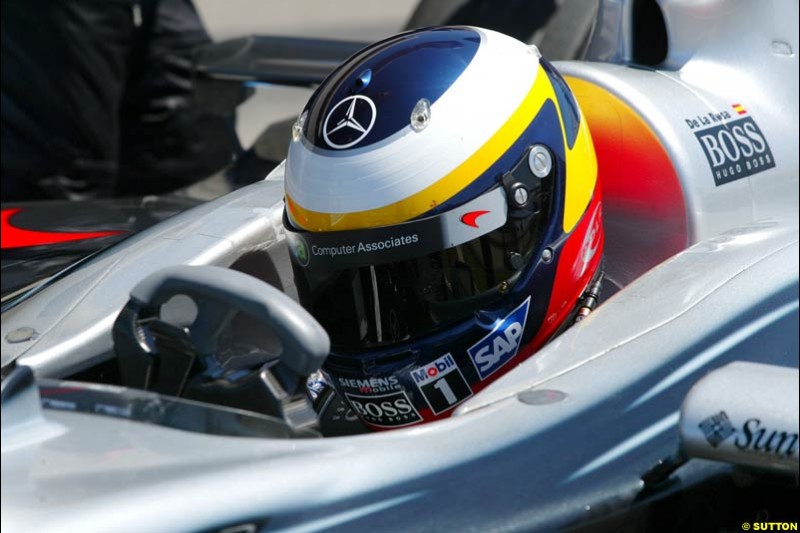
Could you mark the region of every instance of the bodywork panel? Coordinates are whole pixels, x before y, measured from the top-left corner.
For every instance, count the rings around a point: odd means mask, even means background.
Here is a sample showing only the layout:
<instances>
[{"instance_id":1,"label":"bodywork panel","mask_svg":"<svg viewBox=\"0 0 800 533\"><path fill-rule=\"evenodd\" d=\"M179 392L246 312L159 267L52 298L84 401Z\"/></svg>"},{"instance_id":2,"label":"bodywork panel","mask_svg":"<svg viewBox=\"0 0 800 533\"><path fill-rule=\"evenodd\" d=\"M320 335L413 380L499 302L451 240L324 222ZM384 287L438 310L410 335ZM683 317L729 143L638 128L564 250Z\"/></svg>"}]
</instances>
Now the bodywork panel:
<instances>
[{"instance_id":1,"label":"bodywork panel","mask_svg":"<svg viewBox=\"0 0 800 533\"><path fill-rule=\"evenodd\" d=\"M4 303L38 282L91 255L198 203L193 199L174 197L149 197L141 199L92 200L78 203L63 201L9 204L3 204L2 281L0 292Z\"/></svg>"},{"instance_id":2,"label":"bodywork panel","mask_svg":"<svg viewBox=\"0 0 800 533\"><path fill-rule=\"evenodd\" d=\"M606 165L605 218L608 242L606 276L621 289L588 316L496 382L461 405L453 417L422 426L364 435L319 439L251 438L212 435L51 407L42 410L33 385L3 404L3 527L47 531L211 531L249 523L254 531L386 530L521 531L565 529L575 531L735 528L755 519L761 497L788 510L798 491L796 477L769 489L727 464L693 458L658 486L645 486L643 476L680 449L678 426L682 401L699 378L732 361L750 361L798 369L798 253L798 57L783 52L797 49L797 2L787 1L764 6L749 2L661 1L673 47L663 70L622 65L630 59L631 1L604 1L589 54L618 64L562 63L559 69L583 86L578 95L585 110L595 98L616 104L593 108L586 118L599 124L597 144L620 148L600 156L622 167L642 153L619 113L625 108L650 133L653 146L668 156L670 168L653 164L638 172L616 172ZM159 268L179 264L212 264L245 271L295 295L282 227L283 167L278 167L266 180L181 213L107 248L2 315L2 366L29 365L38 376L62 378L113 358L111 326L134 284ZM750 117L767 143L775 165L717 178L713 141L702 139L715 128ZM662 211L653 207L665 189L677 194ZM694 507L683 496L702 489L708 492ZM747 493L747 505L738 506L738 493Z\"/></svg>"},{"instance_id":3,"label":"bodywork panel","mask_svg":"<svg viewBox=\"0 0 800 533\"><path fill-rule=\"evenodd\" d=\"M710 369L738 359L798 367L798 311L796 266L789 260L799 253L796 227L749 227L696 245L636 281L484 393L467 402L453 418L422 427L363 436L315 440L247 439L201 435L93 415L44 410L46 421L61 429L31 446L19 446L13 432L4 432L4 520L23 524L35 519L43 531L75 527L134 531L164 528L182 532L249 519L268 520L271 529L318 523L348 531L388 528L413 518L413 529L430 530L446 526L465 531L550 529L590 523L617 510L632 508L643 497L641 475L678 448L677 426L679 405L693 383ZM726 466L700 461L676 474L675 485L649 498L662 498L682 485L685 490L699 479L726 472ZM70 505L68 515L47 511Z\"/></svg>"}]
</instances>

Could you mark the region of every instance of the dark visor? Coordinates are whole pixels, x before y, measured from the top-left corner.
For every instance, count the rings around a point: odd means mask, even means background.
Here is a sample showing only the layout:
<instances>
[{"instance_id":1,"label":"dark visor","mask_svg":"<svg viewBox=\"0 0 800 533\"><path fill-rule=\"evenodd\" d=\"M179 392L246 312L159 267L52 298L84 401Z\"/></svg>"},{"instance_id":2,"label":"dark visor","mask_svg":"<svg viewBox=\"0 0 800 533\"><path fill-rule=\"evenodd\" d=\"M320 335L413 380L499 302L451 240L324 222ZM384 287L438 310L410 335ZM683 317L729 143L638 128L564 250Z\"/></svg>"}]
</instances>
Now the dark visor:
<instances>
[{"instance_id":1,"label":"dark visor","mask_svg":"<svg viewBox=\"0 0 800 533\"><path fill-rule=\"evenodd\" d=\"M535 207L510 214L504 186L498 186L472 201L440 215L391 226L361 230L320 233L296 231L288 217L284 219L301 301L329 333L333 347L343 349L386 346L430 333L446 325L466 319L479 309L489 306L508 290L540 245L549 216L550 195L538 195Z\"/></svg>"}]
</instances>

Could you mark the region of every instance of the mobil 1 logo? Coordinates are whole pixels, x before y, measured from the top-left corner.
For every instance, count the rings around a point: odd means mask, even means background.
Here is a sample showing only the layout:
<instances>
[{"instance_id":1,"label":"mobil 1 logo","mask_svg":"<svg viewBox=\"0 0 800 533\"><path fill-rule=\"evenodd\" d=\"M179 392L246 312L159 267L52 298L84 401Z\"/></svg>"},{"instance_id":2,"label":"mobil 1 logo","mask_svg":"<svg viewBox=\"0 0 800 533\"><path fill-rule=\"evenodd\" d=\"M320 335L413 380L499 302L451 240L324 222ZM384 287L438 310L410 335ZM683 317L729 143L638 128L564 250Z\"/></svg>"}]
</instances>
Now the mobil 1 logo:
<instances>
[{"instance_id":1,"label":"mobil 1 logo","mask_svg":"<svg viewBox=\"0 0 800 533\"><path fill-rule=\"evenodd\" d=\"M403 390L386 394L365 396L351 393L345 393L345 397L352 408L364 421L376 426L392 428L414 424L422 420L420 416Z\"/></svg>"},{"instance_id":2,"label":"mobil 1 logo","mask_svg":"<svg viewBox=\"0 0 800 533\"><path fill-rule=\"evenodd\" d=\"M452 355L448 353L429 364L411 371L411 375L434 414L439 414L455 406L471 396L472 392L467 382L454 360Z\"/></svg>"},{"instance_id":3,"label":"mobil 1 logo","mask_svg":"<svg viewBox=\"0 0 800 533\"><path fill-rule=\"evenodd\" d=\"M719 124L694 132L703 150L712 172L716 185L722 185L766 170L775 167L774 159L770 148L764 135L751 116Z\"/></svg>"}]
</instances>

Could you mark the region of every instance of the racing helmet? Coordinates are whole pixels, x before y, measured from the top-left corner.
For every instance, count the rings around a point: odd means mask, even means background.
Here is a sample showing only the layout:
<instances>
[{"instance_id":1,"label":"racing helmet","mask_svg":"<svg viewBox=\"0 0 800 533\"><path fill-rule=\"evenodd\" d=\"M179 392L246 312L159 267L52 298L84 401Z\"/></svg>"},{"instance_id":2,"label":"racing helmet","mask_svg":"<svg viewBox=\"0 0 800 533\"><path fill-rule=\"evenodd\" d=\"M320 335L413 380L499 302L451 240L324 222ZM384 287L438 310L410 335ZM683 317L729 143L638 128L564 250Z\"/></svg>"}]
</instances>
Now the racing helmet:
<instances>
[{"instance_id":1,"label":"racing helmet","mask_svg":"<svg viewBox=\"0 0 800 533\"><path fill-rule=\"evenodd\" d=\"M331 352L324 367L325 376L361 420L372 429L392 429L450 416L454 408L530 356L571 319L586 288L598 275L604 239L597 163L588 127L566 82L535 48L496 32L473 27L440 27L407 32L376 43L351 56L317 88L295 124L285 168L285 227L299 298L331 336Z\"/></svg>"}]
</instances>

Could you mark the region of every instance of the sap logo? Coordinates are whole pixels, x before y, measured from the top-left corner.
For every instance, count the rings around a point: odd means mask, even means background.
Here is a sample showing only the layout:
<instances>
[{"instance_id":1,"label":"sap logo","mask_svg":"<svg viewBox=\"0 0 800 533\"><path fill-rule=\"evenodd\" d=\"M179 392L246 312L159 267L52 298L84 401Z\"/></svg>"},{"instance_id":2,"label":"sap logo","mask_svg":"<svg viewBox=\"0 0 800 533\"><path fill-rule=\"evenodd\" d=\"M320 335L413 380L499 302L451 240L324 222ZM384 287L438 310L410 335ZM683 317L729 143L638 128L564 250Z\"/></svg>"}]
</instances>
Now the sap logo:
<instances>
[{"instance_id":1,"label":"sap logo","mask_svg":"<svg viewBox=\"0 0 800 533\"><path fill-rule=\"evenodd\" d=\"M529 296L524 302L498 323L491 332L467 350L470 357L482 380L484 380L500 368L517 354L526 323L530 300Z\"/></svg>"},{"instance_id":2,"label":"sap logo","mask_svg":"<svg viewBox=\"0 0 800 533\"><path fill-rule=\"evenodd\" d=\"M766 139L751 116L695 132L696 137L700 143L708 161L717 186L775 167L774 159Z\"/></svg>"},{"instance_id":3,"label":"sap logo","mask_svg":"<svg viewBox=\"0 0 800 533\"><path fill-rule=\"evenodd\" d=\"M352 408L361 419L376 426L389 427L398 427L413 424L422 420L419 414L411 403L407 395L402 391L389 394L372 396L362 396L345 392L345 397Z\"/></svg>"},{"instance_id":4,"label":"sap logo","mask_svg":"<svg viewBox=\"0 0 800 533\"><path fill-rule=\"evenodd\" d=\"M434 379L441 374L445 373L456 366L455 362L451 354L449 353L427 365L414 370L412 370L412 376L415 382L419 385L424 384Z\"/></svg>"}]
</instances>

